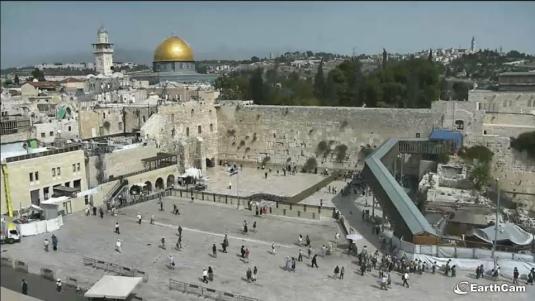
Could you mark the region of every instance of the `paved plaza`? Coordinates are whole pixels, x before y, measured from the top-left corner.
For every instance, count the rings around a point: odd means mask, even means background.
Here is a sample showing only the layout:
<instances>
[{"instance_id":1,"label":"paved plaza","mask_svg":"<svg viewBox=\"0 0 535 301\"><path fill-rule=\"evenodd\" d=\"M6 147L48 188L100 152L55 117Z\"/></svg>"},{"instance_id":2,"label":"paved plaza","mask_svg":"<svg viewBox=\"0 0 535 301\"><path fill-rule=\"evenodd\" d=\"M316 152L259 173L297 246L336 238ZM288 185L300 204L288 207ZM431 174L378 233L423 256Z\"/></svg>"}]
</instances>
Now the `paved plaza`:
<instances>
[{"instance_id":1,"label":"paved plaza","mask_svg":"<svg viewBox=\"0 0 535 301\"><path fill-rule=\"evenodd\" d=\"M377 281L377 270L362 276L357 273L356 258L345 253L346 244L342 243L334 253L318 260L319 269L309 267L311 260L305 257L303 263L298 263L295 273L283 269L285 256L297 257L299 247L296 243L299 234L309 234L315 251L334 238L335 233L341 231L334 220L328 219L319 221L266 215L257 218L249 210L240 210L213 203L174 198L164 198L164 212L160 211L157 199L122 209L118 217L106 215L103 220L96 216L70 215L64 218L65 225L55 233L59 239L59 252L44 252L42 245L45 235L27 237L20 243L4 247L3 255L22 260L28 263L31 272L38 272L39 267L48 267L56 271L58 277L77 277L83 286L88 287L102 276L105 272L82 265L82 257L86 256L139 269L149 273L149 281L138 286L135 292L146 300L195 300L196 297L167 289L169 278L189 283L204 285L200 281L202 269L211 266L214 270L215 280L204 286L264 300L325 300L329 298L348 300L359 298L402 300L408 298L423 298L432 297L438 300L462 299L451 291L459 280L474 280L461 271L456 279L438 275L411 275L411 288L402 288L399 274L393 273L393 287L387 291L380 290ZM246 268L256 266L259 272L257 283L248 283L245 279ZM343 281L331 277L335 265L345 266L346 273ZM183 248L179 251L173 249L177 239L177 225L183 228ZM251 251L249 264L239 257L240 245L248 247ZM222 253L220 244L226 232L229 237L229 253ZM244 219L252 230L253 221L257 223L256 232L252 231L246 235L241 232ZM502 300L504 296L489 294L478 295L473 299ZM176 258L176 269L172 270L166 267L170 253ZM114 252L114 245L117 238L123 240L122 253ZM506 296L513 300L527 300L528 294ZM211 256L211 246L215 242L218 247L217 259ZM173 204L177 204L181 212L179 216L171 214ZM167 241L167 250L159 247L160 239L163 235ZM113 233L116 220L120 223L120 235ZM368 244L373 252L373 242L362 240L358 245ZM143 217L142 225L137 224L136 216L139 212ZM277 246L275 255L270 253L273 240ZM155 225L150 225L148 220L151 215L155 215Z\"/></svg>"},{"instance_id":2,"label":"paved plaza","mask_svg":"<svg viewBox=\"0 0 535 301\"><path fill-rule=\"evenodd\" d=\"M269 193L281 196L293 196L299 193L305 189L319 182L326 177L318 174L300 173L293 175L287 172L285 177L281 169L277 175L277 169L272 169L270 173L268 168L263 170L249 167L243 167L238 175L229 176L225 168L221 166L207 169L206 177L208 177L207 186L207 191L217 193L232 195L247 196L257 193ZM265 179L265 172L269 174ZM227 188L231 182L231 189Z\"/></svg>"}]
</instances>

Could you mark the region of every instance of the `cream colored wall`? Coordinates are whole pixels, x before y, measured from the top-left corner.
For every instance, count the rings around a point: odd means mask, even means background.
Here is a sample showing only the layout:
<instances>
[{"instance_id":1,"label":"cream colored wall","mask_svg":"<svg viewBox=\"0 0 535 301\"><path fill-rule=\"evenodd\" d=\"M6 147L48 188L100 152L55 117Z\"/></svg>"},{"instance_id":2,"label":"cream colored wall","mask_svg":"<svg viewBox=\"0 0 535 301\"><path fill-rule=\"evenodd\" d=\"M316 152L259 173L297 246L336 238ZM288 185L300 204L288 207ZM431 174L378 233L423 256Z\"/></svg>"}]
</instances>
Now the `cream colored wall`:
<instances>
[{"instance_id":1,"label":"cream colored wall","mask_svg":"<svg viewBox=\"0 0 535 301\"><path fill-rule=\"evenodd\" d=\"M31 196L30 191L39 189L40 201L44 200L43 188L49 187L49 198L53 192L53 186L58 184L65 185L66 182L70 182L71 188L74 180L81 180L80 186L82 191L87 189L87 187L84 152L81 150L62 153L8 163L7 164L9 187L13 204L15 210L31 206ZM33 172L38 172L39 176L39 181L30 182L29 174ZM52 177L52 168L60 167L61 171L61 176ZM5 196L3 193L1 197L2 203L1 214L7 212L7 208L5 204ZM80 171L73 172L72 164L80 163Z\"/></svg>"},{"instance_id":2,"label":"cream colored wall","mask_svg":"<svg viewBox=\"0 0 535 301\"><path fill-rule=\"evenodd\" d=\"M37 89L30 84L23 84L21 87L21 95L24 96L37 96L38 94L38 89Z\"/></svg>"}]
</instances>

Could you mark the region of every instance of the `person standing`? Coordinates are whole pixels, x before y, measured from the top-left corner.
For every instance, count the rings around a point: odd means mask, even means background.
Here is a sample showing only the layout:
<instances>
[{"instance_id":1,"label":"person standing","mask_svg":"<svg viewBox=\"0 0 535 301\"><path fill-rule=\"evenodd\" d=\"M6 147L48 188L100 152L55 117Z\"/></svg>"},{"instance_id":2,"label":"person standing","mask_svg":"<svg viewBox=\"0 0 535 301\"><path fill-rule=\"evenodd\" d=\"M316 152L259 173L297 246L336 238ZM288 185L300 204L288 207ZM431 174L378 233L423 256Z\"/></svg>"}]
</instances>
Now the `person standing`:
<instances>
[{"instance_id":1,"label":"person standing","mask_svg":"<svg viewBox=\"0 0 535 301\"><path fill-rule=\"evenodd\" d=\"M256 232L256 221L254 221L253 224L253 231Z\"/></svg>"},{"instance_id":2,"label":"person standing","mask_svg":"<svg viewBox=\"0 0 535 301\"><path fill-rule=\"evenodd\" d=\"M179 224L178 231L179 236L182 236L182 228Z\"/></svg>"},{"instance_id":3,"label":"person standing","mask_svg":"<svg viewBox=\"0 0 535 301\"><path fill-rule=\"evenodd\" d=\"M437 265L437 263L435 260L432 265L432 274L435 274L436 269Z\"/></svg>"},{"instance_id":4,"label":"person standing","mask_svg":"<svg viewBox=\"0 0 535 301\"><path fill-rule=\"evenodd\" d=\"M308 246L307 250L308 258L310 258L312 253L312 250L310 246Z\"/></svg>"},{"instance_id":5,"label":"person standing","mask_svg":"<svg viewBox=\"0 0 535 301\"><path fill-rule=\"evenodd\" d=\"M301 246L303 241L303 238L301 234L299 234L298 239L300 247Z\"/></svg>"},{"instance_id":6,"label":"person standing","mask_svg":"<svg viewBox=\"0 0 535 301\"><path fill-rule=\"evenodd\" d=\"M150 222L150 224L154 224L154 215L151 215Z\"/></svg>"},{"instance_id":7,"label":"person standing","mask_svg":"<svg viewBox=\"0 0 535 301\"><path fill-rule=\"evenodd\" d=\"M214 277L214 275L213 270L211 266L209 266L208 269L208 277L209 281L213 281Z\"/></svg>"},{"instance_id":8,"label":"person standing","mask_svg":"<svg viewBox=\"0 0 535 301\"><path fill-rule=\"evenodd\" d=\"M140 213L137 214L138 224L141 225L142 219L142 215L141 217Z\"/></svg>"},{"instance_id":9,"label":"person standing","mask_svg":"<svg viewBox=\"0 0 535 301\"><path fill-rule=\"evenodd\" d=\"M275 255L276 254L275 243L273 240L272 244L271 249L272 247L272 254Z\"/></svg>"},{"instance_id":10,"label":"person standing","mask_svg":"<svg viewBox=\"0 0 535 301\"><path fill-rule=\"evenodd\" d=\"M115 224L115 232L116 234L120 234L119 225L118 220Z\"/></svg>"},{"instance_id":11,"label":"person standing","mask_svg":"<svg viewBox=\"0 0 535 301\"><path fill-rule=\"evenodd\" d=\"M56 282L56 290L59 294L61 292L62 288L62 283L60 278L58 278Z\"/></svg>"},{"instance_id":12,"label":"person standing","mask_svg":"<svg viewBox=\"0 0 535 301\"><path fill-rule=\"evenodd\" d=\"M302 256L303 258L302 254L303 256L302 252L302 251L303 250L299 249L298 258L297 260L300 262L302 262Z\"/></svg>"},{"instance_id":13,"label":"person standing","mask_svg":"<svg viewBox=\"0 0 535 301\"><path fill-rule=\"evenodd\" d=\"M518 285L519 272L517 268L517 267L514 268L513 277L513 284L517 284Z\"/></svg>"},{"instance_id":14,"label":"person standing","mask_svg":"<svg viewBox=\"0 0 535 301\"><path fill-rule=\"evenodd\" d=\"M44 248L47 253L49 250L49 241L46 237L44 240Z\"/></svg>"},{"instance_id":15,"label":"person standing","mask_svg":"<svg viewBox=\"0 0 535 301\"><path fill-rule=\"evenodd\" d=\"M163 249L165 249L165 237L162 236L160 242L161 240L161 246L159 246Z\"/></svg>"},{"instance_id":16,"label":"person standing","mask_svg":"<svg viewBox=\"0 0 535 301\"><path fill-rule=\"evenodd\" d=\"M310 246L311 241L310 240L308 233L306 236L306 246Z\"/></svg>"},{"instance_id":17,"label":"person standing","mask_svg":"<svg viewBox=\"0 0 535 301\"><path fill-rule=\"evenodd\" d=\"M159 198L160 211L164 211L163 206L163 202L162 201L161 194Z\"/></svg>"},{"instance_id":18,"label":"person standing","mask_svg":"<svg viewBox=\"0 0 535 301\"><path fill-rule=\"evenodd\" d=\"M250 267L249 267L246 272L246 277L248 282L251 282L252 276L252 272Z\"/></svg>"},{"instance_id":19,"label":"person standing","mask_svg":"<svg viewBox=\"0 0 535 301\"><path fill-rule=\"evenodd\" d=\"M56 238L55 234L53 234L52 237L53 250L56 251L57 251L58 241L57 236Z\"/></svg>"},{"instance_id":20,"label":"person standing","mask_svg":"<svg viewBox=\"0 0 535 301\"><path fill-rule=\"evenodd\" d=\"M314 267L319 268L317 264L317 254L315 254L312 259L311 266L312 267L316 266Z\"/></svg>"},{"instance_id":21,"label":"person standing","mask_svg":"<svg viewBox=\"0 0 535 301\"><path fill-rule=\"evenodd\" d=\"M217 258L217 250L215 242L212 246L212 254L214 258Z\"/></svg>"},{"instance_id":22,"label":"person standing","mask_svg":"<svg viewBox=\"0 0 535 301\"><path fill-rule=\"evenodd\" d=\"M345 270L343 266L340 268L340 278L338 278L342 280L344 276Z\"/></svg>"},{"instance_id":23,"label":"person standing","mask_svg":"<svg viewBox=\"0 0 535 301\"><path fill-rule=\"evenodd\" d=\"M256 266L255 265L253 269L253 273L252 277L253 281L256 281L257 277L258 270Z\"/></svg>"},{"instance_id":24,"label":"person standing","mask_svg":"<svg viewBox=\"0 0 535 301\"><path fill-rule=\"evenodd\" d=\"M334 277L335 279L339 277L338 276L340 269L339 271L339 266L336 266L334 270Z\"/></svg>"},{"instance_id":25,"label":"person standing","mask_svg":"<svg viewBox=\"0 0 535 301\"><path fill-rule=\"evenodd\" d=\"M409 282L408 284L409 275L406 271L402 276L402 280L403 280L402 286L405 286L406 285L408 289L409 287Z\"/></svg>"},{"instance_id":26,"label":"person standing","mask_svg":"<svg viewBox=\"0 0 535 301\"><path fill-rule=\"evenodd\" d=\"M208 283L208 270L207 272L206 268L204 268L202 274L202 279L204 280L201 280L205 283Z\"/></svg>"},{"instance_id":27,"label":"person standing","mask_svg":"<svg viewBox=\"0 0 535 301\"><path fill-rule=\"evenodd\" d=\"M296 266L296 260L293 256L291 259L291 269L294 273L295 272Z\"/></svg>"},{"instance_id":28,"label":"person standing","mask_svg":"<svg viewBox=\"0 0 535 301\"><path fill-rule=\"evenodd\" d=\"M22 294L24 295L28 295L28 285L25 279L22 279L21 290Z\"/></svg>"},{"instance_id":29,"label":"person standing","mask_svg":"<svg viewBox=\"0 0 535 301\"><path fill-rule=\"evenodd\" d=\"M122 253L121 244L122 246L121 240L119 239L117 239L115 247L115 250L120 253Z\"/></svg>"},{"instance_id":30,"label":"person standing","mask_svg":"<svg viewBox=\"0 0 535 301\"><path fill-rule=\"evenodd\" d=\"M179 236L176 244L176 249L179 250L180 250L182 246L181 244L181 240L182 240L181 236Z\"/></svg>"},{"instance_id":31,"label":"person standing","mask_svg":"<svg viewBox=\"0 0 535 301\"><path fill-rule=\"evenodd\" d=\"M97 214L97 210L96 206L94 206L92 207L93 215L94 216L98 215Z\"/></svg>"},{"instance_id":32,"label":"person standing","mask_svg":"<svg viewBox=\"0 0 535 301\"><path fill-rule=\"evenodd\" d=\"M103 209L100 207L99 208L99 214L101 219L103 219L104 213Z\"/></svg>"}]
</instances>

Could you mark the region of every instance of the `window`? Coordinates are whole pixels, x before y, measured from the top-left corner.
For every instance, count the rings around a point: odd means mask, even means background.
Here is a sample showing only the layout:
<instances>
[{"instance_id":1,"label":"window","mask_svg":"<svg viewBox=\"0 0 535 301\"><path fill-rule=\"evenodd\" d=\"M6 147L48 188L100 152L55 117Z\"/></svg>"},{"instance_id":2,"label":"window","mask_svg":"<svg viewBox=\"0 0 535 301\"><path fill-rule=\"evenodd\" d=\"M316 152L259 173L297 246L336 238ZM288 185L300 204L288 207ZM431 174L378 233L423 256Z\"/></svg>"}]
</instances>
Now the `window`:
<instances>
[{"instance_id":1,"label":"window","mask_svg":"<svg viewBox=\"0 0 535 301\"><path fill-rule=\"evenodd\" d=\"M121 129L122 129L123 125L123 123L122 122L118 122L118 128Z\"/></svg>"},{"instance_id":2,"label":"window","mask_svg":"<svg viewBox=\"0 0 535 301\"><path fill-rule=\"evenodd\" d=\"M455 123L457 129L460 130L464 130L464 121L460 120L456 120Z\"/></svg>"},{"instance_id":3,"label":"window","mask_svg":"<svg viewBox=\"0 0 535 301\"><path fill-rule=\"evenodd\" d=\"M77 163L77 171L80 171L80 163Z\"/></svg>"},{"instance_id":4,"label":"window","mask_svg":"<svg viewBox=\"0 0 535 301\"><path fill-rule=\"evenodd\" d=\"M70 182L66 182L65 185L65 187L70 187Z\"/></svg>"},{"instance_id":5,"label":"window","mask_svg":"<svg viewBox=\"0 0 535 301\"><path fill-rule=\"evenodd\" d=\"M33 182L34 181L33 172L28 174L30 175L29 176L30 182Z\"/></svg>"},{"instance_id":6,"label":"window","mask_svg":"<svg viewBox=\"0 0 535 301\"><path fill-rule=\"evenodd\" d=\"M80 188L81 186L81 181L79 178L78 180L74 180L73 183L73 187L76 188Z\"/></svg>"},{"instance_id":7,"label":"window","mask_svg":"<svg viewBox=\"0 0 535 301\"><path fill-rule=\"evenodd\" d=\"M416 138L420 138L420 133L416 133Z\"/></svg>"},{"instance_id":8,"label":"window","mask_svg":"<svg viewBox=\"0 0 535 301\"><path fill-rule=\"evenodd\" d=\"M49 136L52 136L50 137L54 136L54 132L52 131L50 131L49 134Z\"/></svg>"},{"instance_id":9,"label":"window","mask_svg":"<svg viewBox=\"0 0 535 301\"><path fill-rule=\"evenodd\" d=\"M213 124L210 124L210 132L213 132Z\"/></svg>"},{"instance_id":10,"label":"window","mask_svg":"<svg viewBox=\"0 0 535 301\"><path fill-rule=\"evenodd\" d=\"M73 172L76 172L76 164L72 164L73 170Z\"/></svg>"},{"instance_id":11,"label":"window","mask_svg":"<svg viewBox=\"0 0 535 301\"><path fill-rule=\"evenodd\" d=\"M68 130L70 133L71 129L71 126L68 126Z\"/></svg>"},{"instance_id":12,"label":"window","mask_svg":"<svg viewBox=\"0 0 535 301\"><path fill-rule=\"evenodd\" d=\"M56 175L56 169L54 168L52 168L52 176L55 177Z\"/></svg>"},{"instance_id":13,"label":"window","mask_svg":"<svg viewBox=\"0 0 535 301\"><path fill-rule=\"evenodd\" d=\"M57 176L60 176L61 175L61 171L60 167L57 167Z\"/></svg>"},{"instance_id":14,"label":"window","mask_svg":"<svg viewBox=\"0 0 535 301\"><path fill-rule=\"evenodd\" d=\"M198 134L201 134L202 133L202 129L200 125L198 127Z\"/></svg>"},{"instance_id":15,"label":"window","mask_svg":"<svg viewBox=\"0 0 535 301\"><path fill-rule=\"evenodd\" d=\"M49 199L49 187L44 187L43 190L44 199L46 200Z\"/></svg>"},{"instance_id":16,"label":"window","mask_svg":"<svg viewBox=\"0 0 535 301\"><path fill-rule=\"evenodd\" d=\"M186 136L190 137L189 136L189 127L187 127L186 130Z\"/></svg>"},{"instance_id":17,"label":"window","mask_svg":"<svg viewBox=\"0 0 535 301\"><path fill-rule=\"evenodd\" d=\"M191 114L193 117L194 111L194 109L191 110Z\"/></svg>"},{"instance_id":18,"label":"window","mask_svg":"<svg viewBox=\"0 0 535 301\"><path fill-rule=\"evenodd\" d=\"M34 179L35 177L35 181L39 181L39 174L37 170L35 173Z\"/></svg>"},{"instance_id":19,"label":"window","mask_svg":"<svg viewBox=\"0 0 535 301\"><path fill-rule=\"evenodd\" d=\"M105 120L106 116L106 113L104 111L103 113L103 117Z\"/></svg>"},{"instance_id":20,"label":"window","mask_svg":"<svg viewBox=\"0 0 535 301\"><path fill-rule=\"evenodd\" d=\"M46 133L42 132L44 133L41 133L41 137L44 138L46 137Z\"/></svg>"}]
</instances>

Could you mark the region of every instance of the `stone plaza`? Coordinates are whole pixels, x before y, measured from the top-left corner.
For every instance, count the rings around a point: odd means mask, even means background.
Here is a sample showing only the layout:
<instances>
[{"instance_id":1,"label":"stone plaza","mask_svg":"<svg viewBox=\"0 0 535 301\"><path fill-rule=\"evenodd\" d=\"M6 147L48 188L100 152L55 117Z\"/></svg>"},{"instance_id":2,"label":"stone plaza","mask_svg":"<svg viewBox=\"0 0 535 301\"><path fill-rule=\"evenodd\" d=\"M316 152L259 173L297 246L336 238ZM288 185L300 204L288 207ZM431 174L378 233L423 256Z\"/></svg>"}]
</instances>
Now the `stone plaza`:
<instances>
[{"instance_id":1,"label":"stone plaza","mask_svg":"<svg viewBox=\"0 0 535 301\"><path fill-rule=\"evenodd\" d=\"M380 289L377 269L362 276L358 270L356 257L347 253L347 241L343 238L344 233L335 219L324 217L318 220L270 215L255 216L255 212L229 205L173 196L162 198L164 211L160 211L159 199L156 199L121 208L116 217L107 214L102 217L77 213L64 217L64 226L54 233L59 239L58 252L43 250L43 239L51 234L38 235L24 238L21 243L3 247L3 256L23 261L28 264L30 272L39 274L39 269L44 267L54 270L57 278L76 277L81 287L88 288L107 272L83 265L83 258L87 257L141 270L147 273L148 281L139 285L133 293L145 300L199 300L196 296L169 289L169 279L175 280L261 300L324 300L331 298L342 300L362 298L399 300L430 297L437 300L459 300L465 297L454 294L453 289L459 281L476 281L472 272L459 271L456 278L444 276L442 272L410 275L410 288L401 287L401 274L392 271L392 288L386 291ZM352 194L345 196L330 194L323 188L308 198L308 202L315 204L318 198L326 199L324 206L335 205L346 217L351 226L365 237L356 243L360 251L366 244L370 253L380 246L378 237L371 234L371 227L360 220L360 211L366 204L365 199ZM271 175L264 179L262 170L245 169L241 186L244 191L271 192L270 187L280 195L293 195L296 189L290 183L298 183L302 189L318 181L319 176L304 175L299 173L281 180L284 176ZM318 257L319 268L311 268L311 261L307 255L307 248L298 244L298 234L310 236L313 254L320 253L321 246L332 242L335 246L332 254ZM528 300L534 291L528 286L528 292L504 295L495 293L471 294L470 299L501 300L505 297L512 300ZM298 262L294 272L285 270L285 258L289 256L297 258L300 247L304 255L303 262ZM209 266L214 270L214 281L202 284L202 270ZM258 267L257 282L248 282L245 277L246 269ZM345 275L343 280L333 278L333 271L336 265L345 267ZM175 249L178 225L183 228L182 250ZM227 253L220 252L224 234L228 235L230 245ZM250 249L249 261L240 257L240 249L242 245ZM122 252L115 252L115 242L119 237L122 242ZM169 254L175 257L176 269L169 269ZM341 179L330 184L340 189L345 184ZM181 215L175 215L171 212L175 203L179 209ZM220 185L228 180L222 173L217 181ZM217 245L217 257L212 256L212 243ZM120 234L114 233L115 221L120 224ZM159 246L162 236L166 239L165 250ZM242 231L244 220L249 226L248 234ZM336 248L335 236L339 232L341 237ZM271 246L274 241L277 251L272 255ZM142 216L141 224L136 223L138 213ZM480 280L476 283L495 283L489 280ZM214 185L214 189L225 190L224 186ZM218 176L214 175L210 178L213 185ZM154 225L148 221L154 215Z\"/></svg>"}]
</instances>

